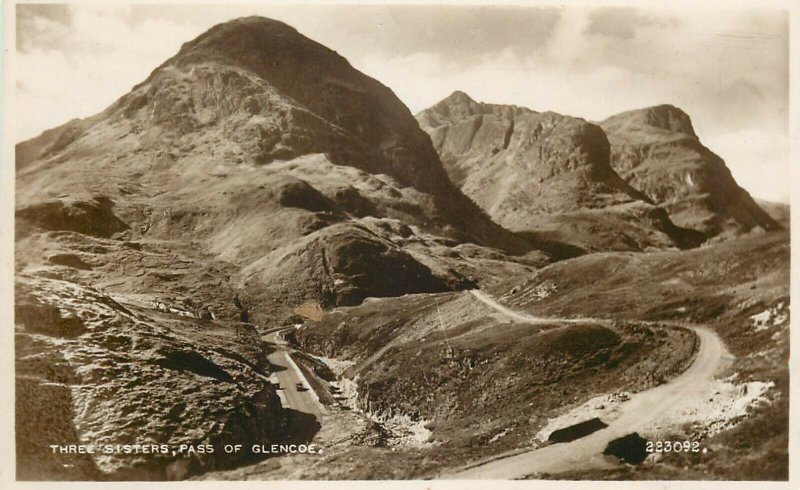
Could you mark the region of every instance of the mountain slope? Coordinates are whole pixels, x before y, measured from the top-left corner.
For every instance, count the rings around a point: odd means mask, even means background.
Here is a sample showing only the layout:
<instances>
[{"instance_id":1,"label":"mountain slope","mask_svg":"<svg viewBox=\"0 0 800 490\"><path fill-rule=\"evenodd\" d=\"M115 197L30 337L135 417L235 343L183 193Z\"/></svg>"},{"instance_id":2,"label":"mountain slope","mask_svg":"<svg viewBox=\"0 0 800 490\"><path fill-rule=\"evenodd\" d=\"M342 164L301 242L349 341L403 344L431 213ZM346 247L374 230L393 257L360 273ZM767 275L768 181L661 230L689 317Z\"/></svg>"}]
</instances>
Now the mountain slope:
<instances>
[{"instance_id":1,"label":"mountain slope","mask_svg":"<svg viewBox=\"0 0 800 490\"><path fill-rule=\"evenodd\" d=\"M110 145L109 158L129 149L182 171L181 163L194 156L211 157L218 163L238 167L261 165L315 153L325 154L330 162L357 168L374 175L389 175L401 186L420 191L426 213L423 223L431 229L463 239L519 251L522 244L495 226L450 185L433 149L406 108L387 87L353 69L340 55L310 40L285 24L261 18L242 18L215 27L191 42L185 44L179 53L155 70L149 78L96 117L74 122L18 146L21 164L28 171L32 154L43 158L39 162L61 161L93 151L111 137L120 140ZM195 171L203 163L186 161Z\"/></svg>"},{"instance_id":2,"label":"mountain slope","mask_svg":"<svg viewBox=\"0 0 800 490\"><path fill-rule=\"evenodd\" d=\"M87 204L99 199L132 237L174 241L200 240L203 251L265 280L256 282L240 277L245 296L266 284L290 291L293 303L309 299L330 305L362 298L376 292L362 286L370 283L384 294L405 294L430 267L411 257L400 242L411 241L430 257L430 234L458 243L472 242L522 254L532 247L493 222L450 183L431 144L410 113L388 88L351 67L343 57L279 22L253 16L218 25L185 45L146 79L96 117L71 122L18 146L18 217L37 215L44 204L58 213L47 223L33 223L46 230L75 229L63 224L74 218L65 200ZM362 270L351 273L330 270L322 252L307 251L317 241L335 249L350 242L353 233L372 243L368 247L351 246L353 254L366 253ZM422 291L448 289L469 282L445 263L438 280L419 282ZM291 256L307 255L303 269L293 270ZM382 260L400 262L387 270L369 265ZM393 289L379 284L389 270L390 284L408 284ZM325 281L309 280L315 269L323 270ZM352 290L354 281L362 285L359 294L336 292ZM257 264L275 264L267 271L256 271ZM335 225L339 231L329 234L325 228ZM408 230L394 233L402 223ZM533 260L545 258L534 252Z\"/></svg>"},{"instance_id":3,"label":"mountain slope","mask_svg":"<svg viewBox=\"0 0 800 490\"><path fill-rule=\"evenodd\" d=\"M455 93L416 116L422 128L428 132L452 181L502 225L514 231L525 233L535 241L554 241L589 250L637 250L688 245L692 240L673 225L662 210L620 178L609 165L609 144L602 129L581 119L549 112L540 113L521 107L478 103L462 92Z\"/></svg>"},{"instance_id":4,"label":"mountain slope","mask_svg":"<svg viewBox=\"0 0 800 490\"><path fill-rule=\"evenodd\" d=\"M599 124L606 132L611 143L611 165L631 185L645 194L656 203L664 207L677 225L700 231L709 237L721 234L736 234L759 228L769 231L781 228L776 221L760 208L745 190L738 186L722 159L703 145L695 133L689 115L674 106L662 105L621 113L605 120Z\"/></svg>"},{"instance_id":5,"label":"mountain slope","mask_svg":"<svg viewBox=\"0 0 800 490\"><path fill-rule=\"evenodd\" d=\"M62 443L218 444L233 439L243 443L285 442L287 413L268 379L267 347L253 325L267 328L299 322L303 311L358 304L366 298L466 289L495 275L526 273L549 258L497 224L449 182L430 140L391 90L355 70L340 56L281 23L263 18L244 18L219 25L190 42L129 92L96 116L71 121L17 146L16 227L17 316L15 335L24 342L17 351L18 411L51 406ZM240 463L234 458L164 454L157 457L93 458L63 478L176 478ZM64 461L47 453L42 430L18 430L18 461L26 478L36 477L38 468L59 468ZM21 368L40 358L53 359L54 368L44 363ZM24 424L43 417L39 411L18 420ZM95 362L112 365L114 370L98 369ZM192 393L206 382L202 396ZM154 431L153 421L167 420Z\"/></svg>"}]
</instances>

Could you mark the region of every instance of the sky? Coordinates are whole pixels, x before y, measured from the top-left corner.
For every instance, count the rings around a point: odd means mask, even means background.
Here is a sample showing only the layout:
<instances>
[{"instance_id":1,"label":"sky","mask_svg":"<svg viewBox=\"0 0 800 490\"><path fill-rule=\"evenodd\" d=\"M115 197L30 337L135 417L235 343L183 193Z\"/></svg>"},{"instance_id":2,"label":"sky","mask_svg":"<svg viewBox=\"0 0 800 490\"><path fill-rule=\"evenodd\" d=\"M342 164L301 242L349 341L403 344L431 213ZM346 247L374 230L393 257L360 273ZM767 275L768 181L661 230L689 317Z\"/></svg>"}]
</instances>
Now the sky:
<instances>
[{"instance_id":1,"label":"sky","mask_svg":"<svg viewBox=\"0 0 800 490\"><path fill-rule=\"evenodd\" d=\"M216 24L243 15L261 15L283 21L346 57L353 66L390 87L414 114L460 89L479 101L525 106L538 111L551 110L597 122L621 111L668 103L687 111L702 142L725 160L738 182L756 197L779 202L789 202L789 16L780 10L649 10L623 7L443 6L405 5L384 6L288 5L193 6L185 5L29 5L16 6L16 141L27 139L73 118L94 115L125 94L182 45Z\"/></svg>"}]
</instances>

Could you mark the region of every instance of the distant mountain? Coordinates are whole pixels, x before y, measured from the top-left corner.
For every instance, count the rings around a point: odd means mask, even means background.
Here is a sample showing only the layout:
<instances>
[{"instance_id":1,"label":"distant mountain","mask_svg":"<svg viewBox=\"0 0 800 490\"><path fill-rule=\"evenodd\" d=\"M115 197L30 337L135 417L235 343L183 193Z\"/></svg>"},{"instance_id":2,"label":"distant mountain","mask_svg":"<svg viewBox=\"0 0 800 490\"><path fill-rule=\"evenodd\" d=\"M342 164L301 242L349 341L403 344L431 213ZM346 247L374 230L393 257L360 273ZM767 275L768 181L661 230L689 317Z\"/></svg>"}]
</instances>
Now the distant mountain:
<instances>
[{"instance_id":1,"label":"distant mountain","mask_svg":"<svg viewBox=\"0 0 800 490\"><path fill-rule=\"evenodd\" d=\"M791 224L790 205L783 203L764 200L755 198L755 202L782 227L785 229L789 229Z\"/></svg>"},{"instance_id":2,"label":"distant mountain","mask_svg":"<svg viewBox=\"0 0 800 490\"><path fill-rule=\"evenodd\" d=\"M676 224L702 232L707 237L736 234L759 228L768 231L781 227L736 182L722 159L703 145L694 131L690 118L684 111L670 104L625 112L600 122L611 144L611 165L626 181L665 209Z\"/></svg>"},{"instance_id":3,"label":"distant mountain","mask_svg":"<svg viewBox=\"0 0 800 490\"><path fill-rule=\"evenodd\" d=\"M638 250L687 246L695 242L694 235L673 225L663 210L655 206L650 199L626 183L609 165L609 142L601 128L582 119L549 112L539 113L527 108L476 102L463 92L459 91L416 115L420 125L429 135L451 180L502 225L527 237L537 244L561 244L586 251L599 250Z\"/></svg>"}]
</instances>

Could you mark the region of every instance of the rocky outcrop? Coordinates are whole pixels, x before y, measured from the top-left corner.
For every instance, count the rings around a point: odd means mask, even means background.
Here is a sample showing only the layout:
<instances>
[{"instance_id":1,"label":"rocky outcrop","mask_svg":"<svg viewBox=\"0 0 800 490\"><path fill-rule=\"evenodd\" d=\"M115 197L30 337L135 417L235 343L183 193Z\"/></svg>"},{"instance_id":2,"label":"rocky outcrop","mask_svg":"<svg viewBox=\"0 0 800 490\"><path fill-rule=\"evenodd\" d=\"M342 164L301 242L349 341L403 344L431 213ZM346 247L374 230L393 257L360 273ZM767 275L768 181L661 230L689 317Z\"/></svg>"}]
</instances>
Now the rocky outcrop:
<instances>
[{"instance_id":1,"label":"rocky outcrop","mask_svg":"<svg viewBox=\"0 0 800 490\"><path fill-rule=\"evenodd\" d=\"M701 143L694 130L689 115L670 104L643 109L625 112L611 117L600 123L611 143L611 165L628 183L665 209L677 225L699 231L708 237L743 233L757 228L767 231L779 229L778 223L762 210L749 194L736 183L724 161Z\"/></svg>"},{"instance_id":2,"label":"rocky outcrop","mask_svg":"<svg viewBox=\"0 0 800 490\"><path fill-rule=\"evenodd\" d=\"M74 231L91 236L102 237L108 237L115 233L129 229L128 225L117 217L112 210L114 203L108 198L104 196L97 196L88 199L63 198L45 201L30 205L21 207L16 210L16 216L22 220L22 224L29 223L48 231Z\"/></svg>"},{"instance_id":3,"label":"rocky outcrop","mask_svg":"<svg viewBox=\"0 0 800 490\"><path fill-rule=\"evenodd\" d=\"M390 223L379 221L368 226L345 223L333 225L265 256L242 270L246 287L243 293L250 302L267 302L278 307L282 304L300 304L307 298L326 308L357 305L367 297L391 297L414 293L440 292L473 287L474 283L455 271L434 271L397 243L397 235L379 228ZM305 271L302 278L296 277L299 270ZM294 284L290 290L284 284ZM402 227L395 232L403 232Z\"/></svg>"},{"instance_id":4,"label":"rocky outcrop","mask_svg":"<svg viewBox=\"0 0 800 490\"><path fill-rule=\"evenodd\" d=\"M654 218L659 212L650 199L628 185L609 165L609 143L602 128L581 119L549 112L540 113L521 107L478 103L462 92L457 92L416 116L420 124L429 134L451 180L501 224L514 231L539 235L538 247L543 237L587 250L619 249L628 250L681 246L694 241L665 220ZM622 239L594 240L590 220L609 234L619 235ZM635 213L627 212L633 206L646 211ZM647 220L640 221L638 216L648 216Z\"/></svg>"},{"instance_id":5,"label":"rocky outcrop","mask_svg":"<svg viewBox=\"0 0 800 490\"><path fill-rule=\"evenodd\" d=\"M205 470L231 467L242 459L220 452L224 443L259 444L282 441L285 414L273 386L257 374L268 366L263 352L254 338L240 339L225 330L202 328L197 319L167 319L123 306L104 294L66 281L22 276L17 279L15 315L16 348L18 477L25 479L179 479ZM169 452L106 451L99 448L118 445L169 446ZM50 444L92 446L94 454L78 456L51 451ZM180 452L180 445L215 445L216 453Z\"/></svg>"}]
</instances>

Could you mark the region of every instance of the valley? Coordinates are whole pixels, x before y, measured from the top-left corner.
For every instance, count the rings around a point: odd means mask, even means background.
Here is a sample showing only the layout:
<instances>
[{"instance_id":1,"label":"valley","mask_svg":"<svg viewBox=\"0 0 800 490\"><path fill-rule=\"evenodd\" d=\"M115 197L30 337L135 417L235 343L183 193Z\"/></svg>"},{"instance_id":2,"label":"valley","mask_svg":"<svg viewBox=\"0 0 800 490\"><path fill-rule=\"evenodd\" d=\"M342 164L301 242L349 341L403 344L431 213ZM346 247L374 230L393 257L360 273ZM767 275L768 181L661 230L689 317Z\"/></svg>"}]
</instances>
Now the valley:
<instances>
[{"instance_id":1,"label":"valley","mask_svg":"<svg viewBox=\"0 0 800 490\"><path fill-rule=\"evenodd\" d=\"M788 479L790 219L788 206L761 207L733 178L723 160L700 143L688 114L667 104L623 113L595 124L579 117L475 100L461 90L414 116L389 87L357 70L340 54L274 19L246 17L219 24L187 43L142 81L97 115L69 122L16 145L15 348L17 478L21 480L202 480L545 479ZM634 432L633 441L688 440L703 451L619 457L603 453ZM214 446L211 452L61 454L48 449L50 445ZM311 446L320 451L268 451L264 448Z\"/></svg>"}]
</instances>

